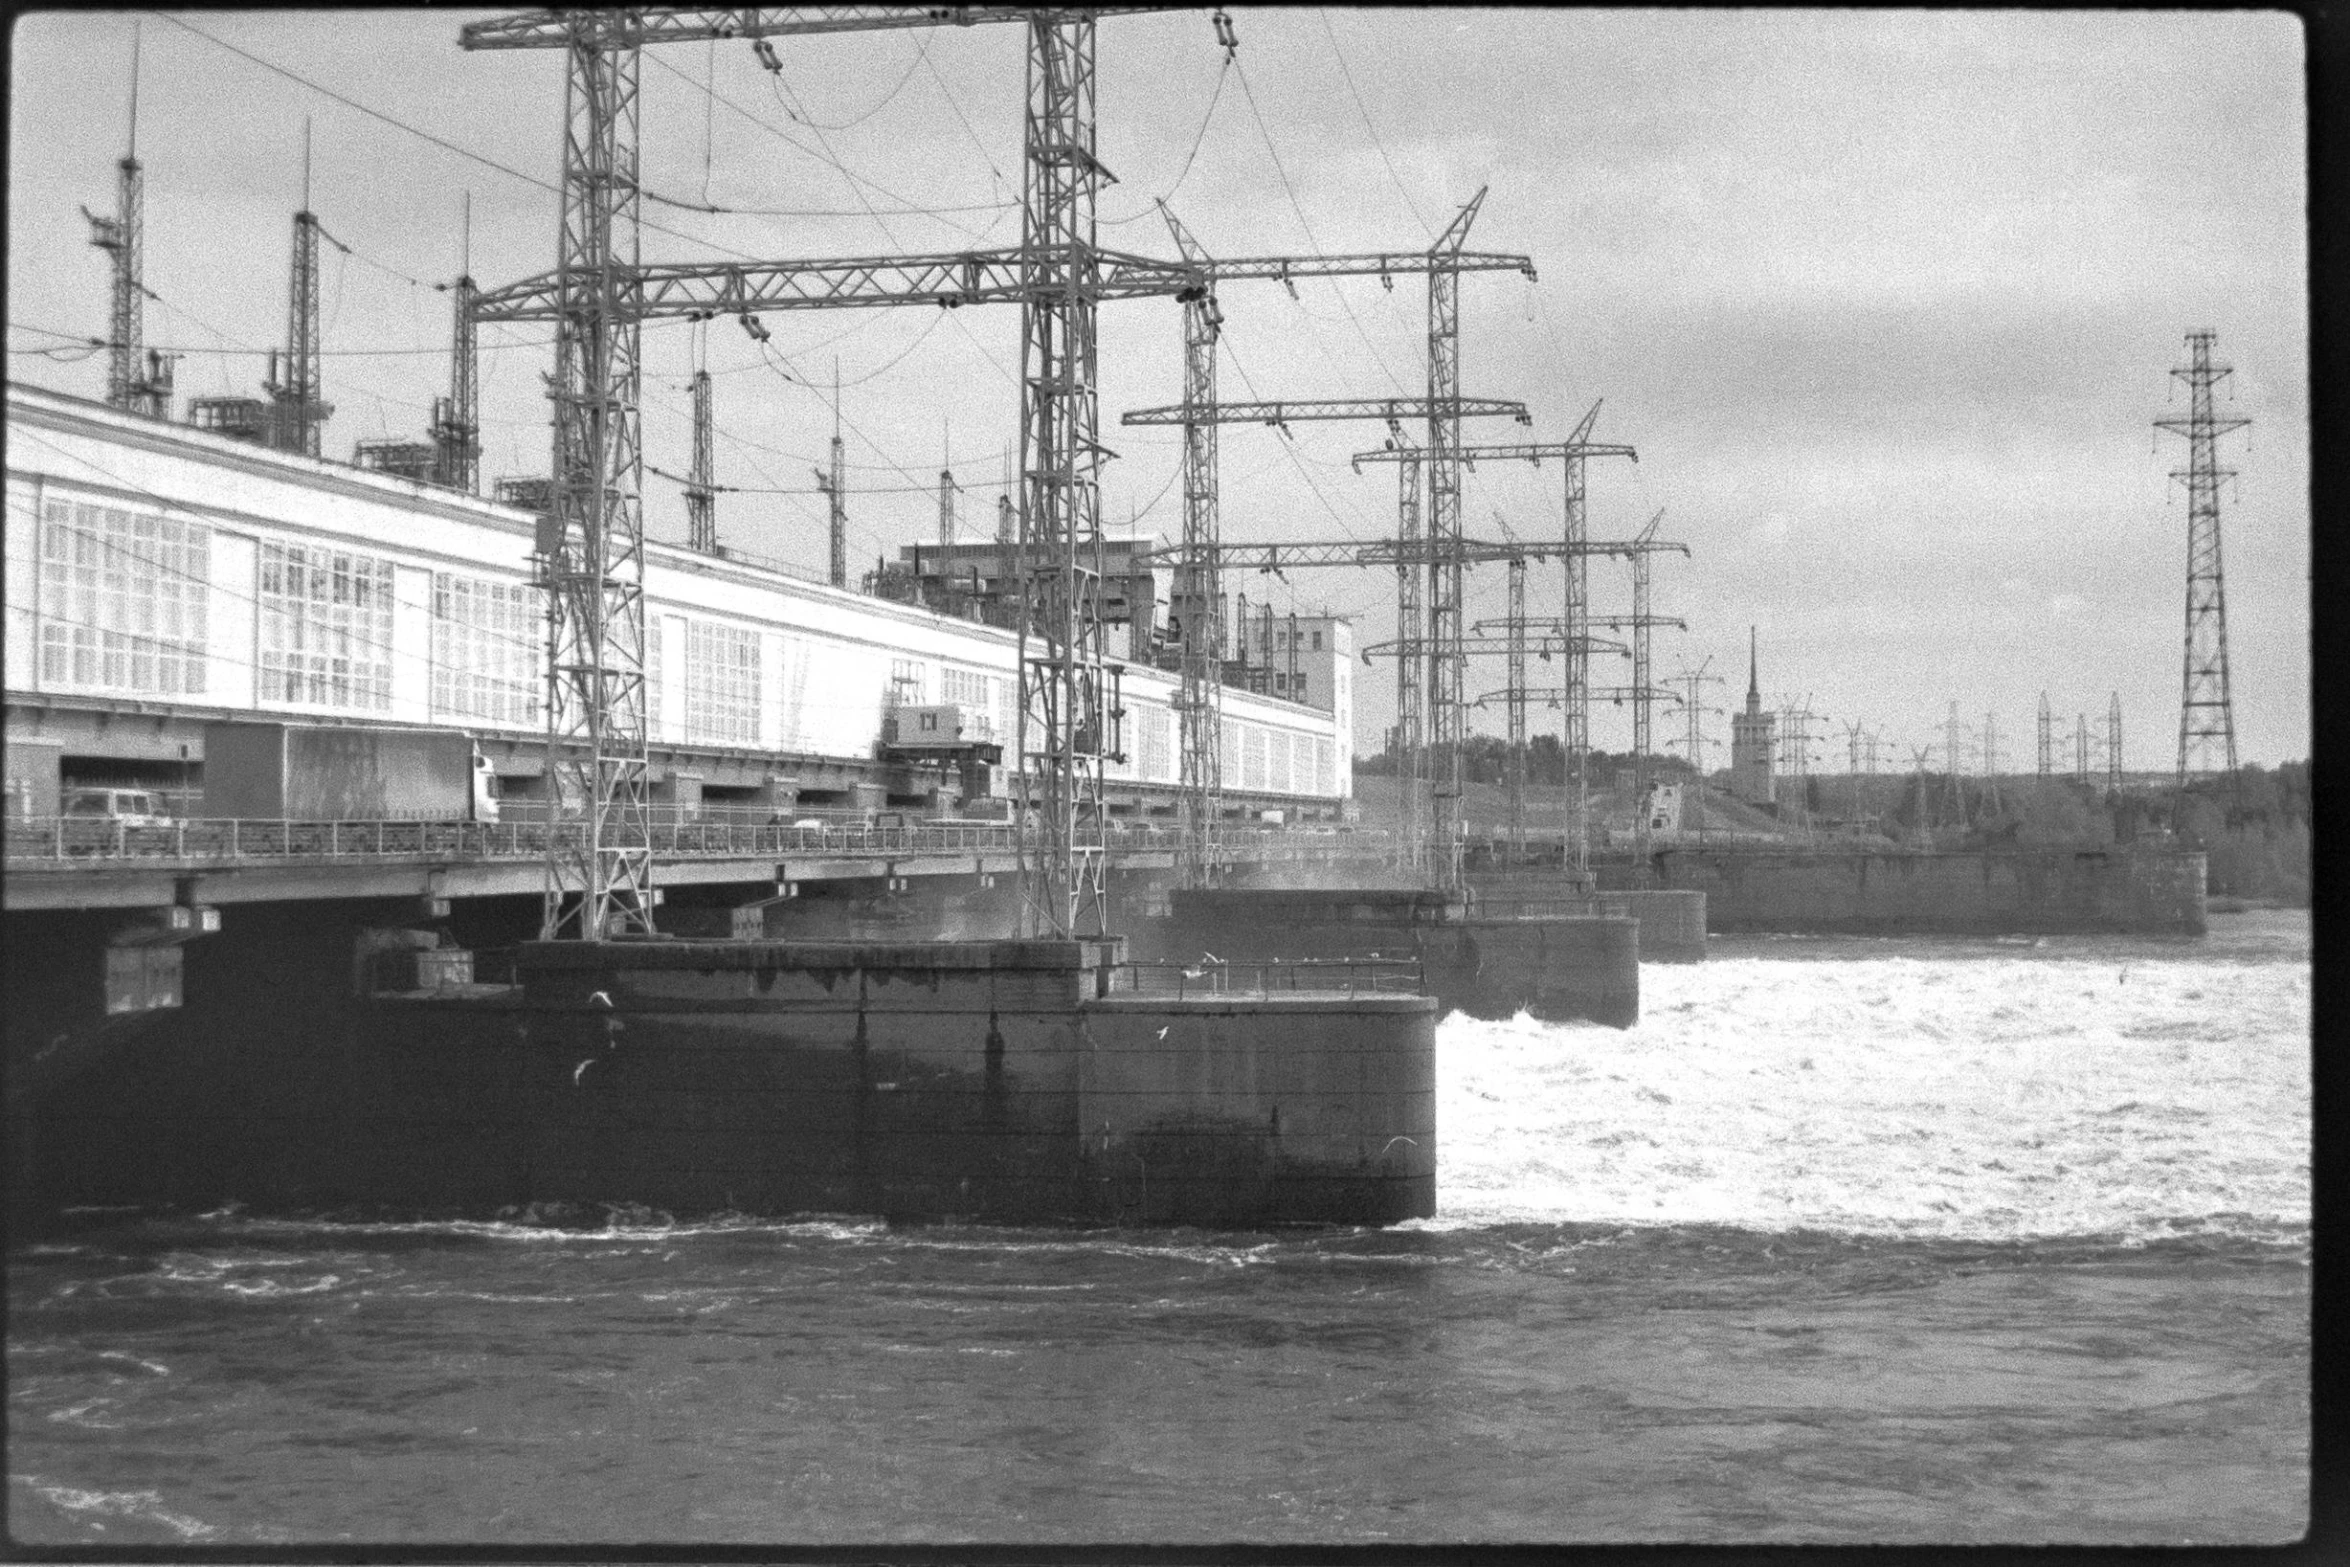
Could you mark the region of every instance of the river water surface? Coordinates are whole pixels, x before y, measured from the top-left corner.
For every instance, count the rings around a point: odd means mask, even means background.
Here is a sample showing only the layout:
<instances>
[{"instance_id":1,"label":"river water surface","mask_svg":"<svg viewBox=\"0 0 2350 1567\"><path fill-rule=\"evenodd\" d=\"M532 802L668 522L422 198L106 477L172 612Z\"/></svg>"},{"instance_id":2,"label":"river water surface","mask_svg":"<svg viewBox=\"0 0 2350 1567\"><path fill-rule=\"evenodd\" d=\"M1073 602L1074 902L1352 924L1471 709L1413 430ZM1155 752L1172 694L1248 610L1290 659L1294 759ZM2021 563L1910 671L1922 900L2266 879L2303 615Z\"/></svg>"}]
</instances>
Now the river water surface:
<instances>
[{"instance_id":1,"label":"river water surface","mask_svg":"<svg viewBox=\"0 0 2350 1567\"><path fill-rule=\"evenodd\" d=\"M1638 1541L2273 1542L2298 1536L2308 1507L2309 929L2306 913L2221 915L2203 941L1718 939L1704 965L1643 967L1643 1023L1631 1030L1451 1019L1439 1027L1440 1217L1390 1230L1263 1233L891 1227L850 1216L670 1223L658 1214L514 1215L500 1222L398 1224L247 1214L125 1216L9 1255L8 1526L17 1545Z\"/></svg>"}]
</instances>

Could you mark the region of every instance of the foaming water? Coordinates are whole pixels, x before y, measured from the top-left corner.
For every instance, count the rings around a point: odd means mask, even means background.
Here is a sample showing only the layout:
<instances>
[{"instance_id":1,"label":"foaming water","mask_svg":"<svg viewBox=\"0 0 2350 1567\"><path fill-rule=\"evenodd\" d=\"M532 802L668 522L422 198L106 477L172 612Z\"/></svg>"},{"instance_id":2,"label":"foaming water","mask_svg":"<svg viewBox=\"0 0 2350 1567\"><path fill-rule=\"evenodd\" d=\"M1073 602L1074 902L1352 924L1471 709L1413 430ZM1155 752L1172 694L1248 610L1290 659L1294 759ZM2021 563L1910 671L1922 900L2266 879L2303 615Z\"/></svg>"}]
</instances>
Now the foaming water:
<instances>
[{"instance_id":1,"label":"foaming water","mask_svg":"<svg viewBox=\"0 0 2350 1567\"><path fill-rule=\"evenodd\" d=\"M2142 1239L2207 1228L2259 1237L2301 1235L2309 1222L2310 987L2307 961L2247 961L2238 950L2151 949L2109 939L2048 938L2027 949L1980 942L1960 957L1886 954L1897 943L1722 943L1707 963L1643 969L1643 1021L1631 1030L1449 1019L1439 1031L1441 1222L1472 1225L1531 1220L1723 1225L1983 1239L2099 1234ZM2256 951L2294 950L2264 927Z\"/></svg>"},{"instance_id":2,"label":"foaming water","mask_svg":"<svg viewBox=\"0 0 2350 1567\"><path fill-rule=\"evenodd\" d=\"M131 1216L12 1253L8 1320L10 1528L15 1541L97 1546L609 1543L1623 1540L2248 1542L2291 1539L2306 1518L2309 982L2305 915L2222 922L2208 942L1720 941L1706 964L1644 968L1644 1021L1632 1030L1450 1020L1439 1028L1440 1217L1394 1228L1243 1232L889 1225L861 1215L702 1216L551 1206L464 1220L242 1213Z\"/></svg>"}]
</instances>

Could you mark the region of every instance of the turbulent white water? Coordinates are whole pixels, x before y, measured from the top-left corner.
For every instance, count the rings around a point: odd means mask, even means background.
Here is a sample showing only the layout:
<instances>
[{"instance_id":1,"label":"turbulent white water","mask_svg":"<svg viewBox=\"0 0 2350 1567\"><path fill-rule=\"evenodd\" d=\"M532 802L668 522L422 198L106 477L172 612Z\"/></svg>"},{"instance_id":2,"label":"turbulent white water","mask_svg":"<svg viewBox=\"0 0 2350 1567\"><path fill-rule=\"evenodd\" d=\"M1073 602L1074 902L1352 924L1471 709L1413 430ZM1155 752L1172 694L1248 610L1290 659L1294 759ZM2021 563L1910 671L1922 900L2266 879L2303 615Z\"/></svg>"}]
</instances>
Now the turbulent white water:
<instances>
[{"instance_id":1,"label":"turbulent white water","mask_svg":"<svg viewBox=\"0 0 2350 1567\"><path fill-rule=\"evenodd\" d=\"M2306 964L2243 951L2306 931L2302 922L2155 952L2138 943L2052 938L2032 948L1979 947L1973 955L1856 955L1862 944L1839 943L1835 961L1802 961L1802 943L1723 943L1705 964L1643 967L1642 1023L1632 1029L1450 1019L1439 1029L1440 1226L1529 1220L1724 1225L1978 1239L2103 1235L2142 1238L2215 1231L2288 1238L2309 1224L2310 973Z\"/></svg>"}]
</instances>

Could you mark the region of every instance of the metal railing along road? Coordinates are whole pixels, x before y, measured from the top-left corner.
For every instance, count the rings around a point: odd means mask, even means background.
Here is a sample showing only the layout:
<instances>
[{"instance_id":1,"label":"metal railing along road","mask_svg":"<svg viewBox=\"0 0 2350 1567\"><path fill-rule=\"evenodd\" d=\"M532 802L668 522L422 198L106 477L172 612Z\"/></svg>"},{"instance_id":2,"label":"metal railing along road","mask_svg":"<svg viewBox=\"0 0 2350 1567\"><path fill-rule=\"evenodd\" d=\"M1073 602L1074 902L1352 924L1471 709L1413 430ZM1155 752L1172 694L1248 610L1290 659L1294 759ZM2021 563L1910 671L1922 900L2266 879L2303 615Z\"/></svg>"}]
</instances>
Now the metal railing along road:
<instances>
[{"instance_id":1,"label":"metal railing along road","mask_svg":"<svg viewBox=\"0 0 2350 1567\"><path fill-rule=\"evenodd\" d=\"M1179 998L1231 997L1244 999L1303 993L1348 995L1423 993L1425 971L1418 957L1235 961L1208 959L1195 963L1137 961L1113 966L1110 992Z\"/></svg>"},{"instance_id":2,"label":"metal railing along road","mask_svg":"<svg viewBox=\"0 0 2350 1567\"><path fill-rule=\"evenodd\" d=\"M550 830L576 842L577 823L441 821L296 821L276 819L191 819L138 825L103 817L15 817L0 825L7 861L70 864L118 861L237 861L299 858L338 861L400 859L498 860L532 858L546 854ZM885 826L688 821L652 826L649 847L657 857L691 859L813 856L881 858L1013 852L1018 847L1011 823L931 821ZM1267 827L1229 830L1220 836L1235 859L1260 860L1328 858L1340 849L1364 853L1383 839L1384 834L1317 835ZM1179 836L1173 827L1119 828L1108 833L1111 853L1173 851Z\"/></svg>"}]
</instances>

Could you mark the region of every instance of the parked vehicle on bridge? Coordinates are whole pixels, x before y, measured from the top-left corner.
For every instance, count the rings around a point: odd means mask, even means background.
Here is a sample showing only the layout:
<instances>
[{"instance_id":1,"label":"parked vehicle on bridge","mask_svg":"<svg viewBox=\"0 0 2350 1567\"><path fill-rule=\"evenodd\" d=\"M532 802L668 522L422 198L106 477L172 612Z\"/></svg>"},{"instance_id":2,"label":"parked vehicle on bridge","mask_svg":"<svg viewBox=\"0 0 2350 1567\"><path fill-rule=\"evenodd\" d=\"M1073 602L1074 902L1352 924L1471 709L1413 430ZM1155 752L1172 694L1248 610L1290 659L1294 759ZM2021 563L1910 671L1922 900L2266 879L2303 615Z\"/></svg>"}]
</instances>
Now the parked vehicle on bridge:
<instances>
[{"instance_id":1,"label":"parked vehicle on bridge","mask_svg":"<svg viewBox=\"0 0 2350 1567\"><path fill-rule=\"evenodd\" d=\"M130 788L76 788L69 793L64 803L64 815L77 821L101 820L127 827L168 826L172 819L150 791Z\"/></svg>"},{"instance_id":2,"label":"parked vehicle on bridge","mask_svg":"<svg viewBox=\"0 0 2350 1567\"><path fill-rule=\"evenodd\" d=\"M261 722L215 722L205 726L205 814L218 818L312 821L497 821L499 813L491 766L466 733L452 730Z\"/></svg>"}]
</instances>

